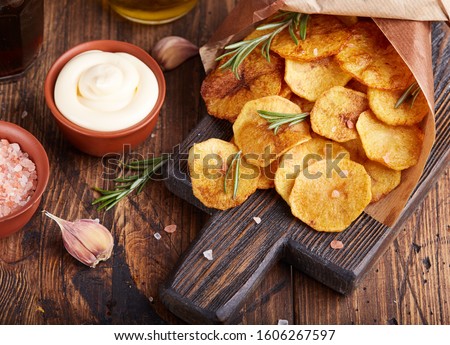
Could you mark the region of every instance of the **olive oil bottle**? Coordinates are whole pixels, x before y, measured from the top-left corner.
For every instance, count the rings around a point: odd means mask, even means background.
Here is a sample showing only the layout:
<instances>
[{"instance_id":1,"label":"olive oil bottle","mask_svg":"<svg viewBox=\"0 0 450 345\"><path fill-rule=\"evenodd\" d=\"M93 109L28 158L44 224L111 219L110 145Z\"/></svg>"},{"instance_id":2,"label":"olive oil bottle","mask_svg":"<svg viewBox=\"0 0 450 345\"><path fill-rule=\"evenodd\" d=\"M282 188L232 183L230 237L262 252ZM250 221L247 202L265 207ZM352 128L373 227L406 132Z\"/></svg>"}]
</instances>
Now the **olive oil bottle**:
<instances>
[{"instance_id":1,"label":"olive oil bottle","mask_svg":"<svg viewBox=\"0 0 450 345\"><path fill-rule=\"evenodd\" d=\"M109 0L110 6L120 15L132 21L147 24L161 24L173 21L181 17L194 8L198 0Z\"/></svg>"}]
</instances>

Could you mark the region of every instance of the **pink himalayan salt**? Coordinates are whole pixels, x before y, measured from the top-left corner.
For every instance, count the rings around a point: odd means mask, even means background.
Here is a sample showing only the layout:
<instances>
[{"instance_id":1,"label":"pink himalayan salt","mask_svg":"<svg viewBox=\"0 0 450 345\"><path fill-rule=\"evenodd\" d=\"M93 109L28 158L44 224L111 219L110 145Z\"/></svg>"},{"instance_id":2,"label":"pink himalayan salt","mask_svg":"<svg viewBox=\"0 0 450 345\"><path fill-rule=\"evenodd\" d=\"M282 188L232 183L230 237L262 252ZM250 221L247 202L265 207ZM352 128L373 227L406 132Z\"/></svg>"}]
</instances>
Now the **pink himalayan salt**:
<instances>
[{"instance_id":1,"label":"pink himalayan salt","mask_svg":"<svg viewBox=\"0 0 450 345\"><path fill-rule=\"evenodd\" d=\"M36 165L28 158L28 154L22 152L19 145L15 143L10 144L8 140L0 139L0 217L4 217L10 214L17 208L25 205L30 199L36 188L37 180Z\"/></svg>"}]
</instances>

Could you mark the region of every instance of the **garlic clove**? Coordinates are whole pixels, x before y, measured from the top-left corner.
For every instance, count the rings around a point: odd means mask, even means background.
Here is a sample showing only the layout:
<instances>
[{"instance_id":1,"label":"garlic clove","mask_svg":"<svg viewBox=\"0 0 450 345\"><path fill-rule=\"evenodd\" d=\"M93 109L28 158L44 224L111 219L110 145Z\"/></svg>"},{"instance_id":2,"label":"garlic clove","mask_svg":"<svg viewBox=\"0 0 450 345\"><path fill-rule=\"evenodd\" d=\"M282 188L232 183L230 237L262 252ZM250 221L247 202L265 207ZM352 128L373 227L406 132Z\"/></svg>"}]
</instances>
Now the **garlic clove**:
<instances>
[{"instance_id":1,"label":"garlic clove","mask_svg":"<svg viewBox=\"0 0 450 345\"><path fill-rule=\"evenodd\" d=\"M152 50L152 55L155 59L160 65L163 70L167 71L175 68L190 58L198 54L199 48L187 39L181 37L175 36L169 36L158 41Z\"/></svg>"},{"instance_id":2,"label":"garlic clove","mask_svg":"<svg viewBox=\"0 0 450 345\"><path fill-rule=\"evenodd\" d=\"M60 227L65 248L73 257L87 266L94 267L101 261L105 261L111 257L114 244L114 240L109 230L107 229L96 220L85 219L77 220L74 222L67 221L53 215L46 211L44 211L45 215L55 221Z\"/></svg>"}]
</instances>

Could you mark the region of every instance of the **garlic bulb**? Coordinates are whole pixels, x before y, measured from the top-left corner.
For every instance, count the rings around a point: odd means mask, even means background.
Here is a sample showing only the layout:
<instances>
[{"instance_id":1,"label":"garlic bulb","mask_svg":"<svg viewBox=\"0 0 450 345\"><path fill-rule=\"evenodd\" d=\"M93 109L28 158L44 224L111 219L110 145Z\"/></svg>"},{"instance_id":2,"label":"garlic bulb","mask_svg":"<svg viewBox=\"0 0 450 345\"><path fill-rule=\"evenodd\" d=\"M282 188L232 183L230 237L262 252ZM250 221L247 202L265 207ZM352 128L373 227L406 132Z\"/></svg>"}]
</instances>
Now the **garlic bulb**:
<instances>
[{"instance_id":1,"label":"garlic bulb","mask_svg":"<svg viewBox=\"0 0 450 345\"><path fill-rule=\"evenodd\" d=\"M181 37L175 36L169 36L164 38L157 42L152 51L152 55L155 59L160 65L162 69L166 71L173 69L177 67L188 59L198 54L199 48L195 45L186 39Z\"/></svg>"},{"instance_id":2,"label":"garlic bulb","mask_svg":"<svg viewBox=\"0 0 450 345\"><path fill-rule=\"evenodd\" d=\"M45 215L54 220L60 227L65 248L74 258L86 265L94 268L101 261L105 261L110 258L114 244L114 240L109 230L100 224L98 220L82 219L71 222L57 217L46 211L43 211Z\"/></svg>"}]
</instances>

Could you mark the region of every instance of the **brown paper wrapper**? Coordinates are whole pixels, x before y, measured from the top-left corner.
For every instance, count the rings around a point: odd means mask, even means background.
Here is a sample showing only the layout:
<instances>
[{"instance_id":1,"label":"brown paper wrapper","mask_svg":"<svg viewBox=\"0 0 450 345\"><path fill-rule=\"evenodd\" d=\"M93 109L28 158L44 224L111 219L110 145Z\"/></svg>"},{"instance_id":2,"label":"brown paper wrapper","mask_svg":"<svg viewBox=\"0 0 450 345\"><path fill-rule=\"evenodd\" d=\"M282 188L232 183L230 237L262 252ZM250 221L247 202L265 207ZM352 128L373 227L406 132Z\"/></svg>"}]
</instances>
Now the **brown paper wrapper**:
<instances>
[{"instance_id":1,"label":"brown paper wrapper","mask_svg":"<svg viewBox=\"0 0 450 345\"><path fill-rule=\"evenodd\" d=\"M428 101L430 112L422 124L424 139L421 156L417 165L402 172L402 181L398 187L381 200L368 206L364 211L380 222L392 227L398 219L418 181L422 173L435 139L434 102L434 86L432 70L431 39L431 29L429 21L436 20L449 21L450 6L446 0L413 0L401 2L394 0L369 0L363 1L341 0L241 0L231 12L215 33L207 44L200 49L201 57L206 71L210 71L215 65L215 58L220 55L223 47L231 42L240 40L253 30L261 20L265 19L279 10L295 11L305 13L313 13L363 16L372 18L404 60L414 75Z\"/></svg>"}]
</instances>

